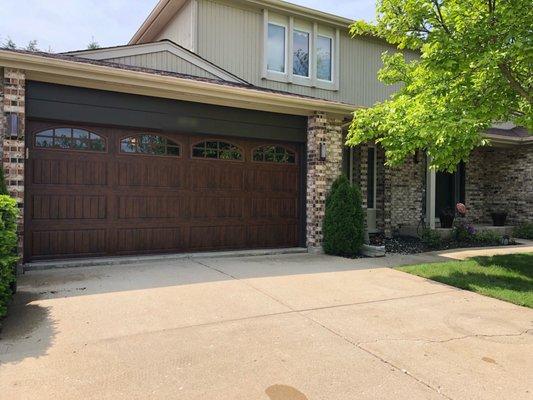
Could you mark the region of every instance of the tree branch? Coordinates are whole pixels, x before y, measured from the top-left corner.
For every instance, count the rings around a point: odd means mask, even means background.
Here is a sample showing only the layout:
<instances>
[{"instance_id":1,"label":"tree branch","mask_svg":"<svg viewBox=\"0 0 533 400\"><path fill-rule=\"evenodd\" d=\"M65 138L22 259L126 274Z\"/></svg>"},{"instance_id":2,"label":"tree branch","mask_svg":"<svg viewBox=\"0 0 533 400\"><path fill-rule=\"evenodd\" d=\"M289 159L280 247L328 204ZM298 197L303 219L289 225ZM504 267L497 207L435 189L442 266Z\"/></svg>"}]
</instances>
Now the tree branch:
<instances>
[{"instance_id":1,"label":"tree branch","mask_svg":"<svg viewBox=\"0 0 533 400\"><path fill-rule=\"evenodd\" d=\"M509 66L501 62L498 66L503 75L508 81L512 89L513 89L521 96L531 104L532 103L532 99L530 91L526 88L523 87L513 74L513 73Z\"/></svg>"},{"instance_id":2,"label":"tree branch","mask_svg":"<svg viewBox=\"0 0 533 400\"><path fill-rule=\"evenodd\" d=\"M437 12L437 19L440 24L445 31L448 35L451 35L451 33L445 22L441 12L440 3L439 5L439 0L432 0L432 1L436 8Z\"/></svg>"}]
</instances>

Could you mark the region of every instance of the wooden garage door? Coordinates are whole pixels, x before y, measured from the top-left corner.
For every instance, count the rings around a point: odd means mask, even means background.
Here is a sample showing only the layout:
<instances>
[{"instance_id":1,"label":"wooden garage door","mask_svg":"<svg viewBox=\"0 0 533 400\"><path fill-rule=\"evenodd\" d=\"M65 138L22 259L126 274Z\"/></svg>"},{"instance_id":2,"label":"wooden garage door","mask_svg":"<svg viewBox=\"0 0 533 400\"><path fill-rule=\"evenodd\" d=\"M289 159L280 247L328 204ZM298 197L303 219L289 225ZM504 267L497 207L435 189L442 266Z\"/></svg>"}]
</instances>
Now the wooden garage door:
<instances>
[{"instance_id":1,"label":"wooden garage door","mask_svg":"<svg viewBox=\"0 0 533 400\"><path fill-rule=\"evenodd\" d=\"M298 246L299 242L300 210L300 173L298 148L290 144L228 138L132 131L122 129L29 122L28 130L29 157L26 170L25 253L27 260L168 252L178 252Z\"/></svg>"}]
</instances>

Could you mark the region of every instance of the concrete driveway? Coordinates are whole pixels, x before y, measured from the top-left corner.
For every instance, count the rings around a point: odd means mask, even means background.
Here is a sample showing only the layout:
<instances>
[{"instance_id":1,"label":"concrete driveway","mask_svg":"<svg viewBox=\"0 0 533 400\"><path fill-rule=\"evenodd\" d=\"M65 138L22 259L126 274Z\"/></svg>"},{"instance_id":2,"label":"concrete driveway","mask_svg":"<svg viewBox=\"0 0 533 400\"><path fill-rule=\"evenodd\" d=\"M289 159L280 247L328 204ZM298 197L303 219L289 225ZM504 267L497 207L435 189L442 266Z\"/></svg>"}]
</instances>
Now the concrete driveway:
<instances>
[{"instance_id":1,"label":"concrete driveway","mask_svg":"<svg viewBox=\"0 0 533 400\"><path fill-rule=\"evenodd\" d=\"M533 399L533 311L382 267L406 261L398 258L352 260L303 254L259 257L188 259L121 266L78 268L32 272L22 278L14 304L0 336L0 394L4 399L263 399L267 400L408 399Z\"/></svg>"}]
</instances>

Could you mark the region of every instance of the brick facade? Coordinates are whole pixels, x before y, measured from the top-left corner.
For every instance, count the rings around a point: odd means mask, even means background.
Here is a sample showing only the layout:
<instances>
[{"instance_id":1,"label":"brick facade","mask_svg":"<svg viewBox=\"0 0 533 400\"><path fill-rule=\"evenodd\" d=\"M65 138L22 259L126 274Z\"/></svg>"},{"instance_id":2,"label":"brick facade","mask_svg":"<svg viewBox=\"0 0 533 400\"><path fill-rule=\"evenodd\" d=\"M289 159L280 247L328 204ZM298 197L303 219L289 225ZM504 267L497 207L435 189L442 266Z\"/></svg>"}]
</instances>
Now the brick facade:
<instances>
[{"instance_id":1,"label":"brick facade","mask_svg":"<svg viewBox=\"0 0 533 400\"><path fill-rule=\"evenodd\" d=\"M0 71L2 79L0 85L0 141L2 148L2 163L5 181L9 194L16 199L20 212L19 235L19 246L22 253L23 245L23 223L24 201L24 171L25 149L24 137L25 129L25 75L23 71L6 68ZM12 115L17 116L18 123L16 132L8 132L9 125L8 122Z\"/></svg>"},{"instance_id":2,"label":"brick facade","mask_svg":"<svg viewBox=\"0 0 533 400\"><path fill-rule=\"evenodd\" d=\"M492 223L491 212L496 211L506 211L508 215L508 224L515 224L523 222L533 222L533 145L523 145L506 148L489 147L475 149L466 166L466 172L465 199L469 217L473 221L477 223Z\"/></svg>"},{"instance_id":3,"label":"brick facade","mask_svg":"<svg viewBox=\"0 0 533 400\"><path fill-rule=\"evenodd\" d=\"M307 217L306 236L308 249L312 252L321 252L323 236L322 227L325 211L325 200L328 192L334 180L342 173L342 150L343 146L342 127L342 120L328 117L325 113L317 112L308 118L307 165ZM320 143L325 144L327 153L325 161L320 159Z\"/></svg>"}]
</instances>

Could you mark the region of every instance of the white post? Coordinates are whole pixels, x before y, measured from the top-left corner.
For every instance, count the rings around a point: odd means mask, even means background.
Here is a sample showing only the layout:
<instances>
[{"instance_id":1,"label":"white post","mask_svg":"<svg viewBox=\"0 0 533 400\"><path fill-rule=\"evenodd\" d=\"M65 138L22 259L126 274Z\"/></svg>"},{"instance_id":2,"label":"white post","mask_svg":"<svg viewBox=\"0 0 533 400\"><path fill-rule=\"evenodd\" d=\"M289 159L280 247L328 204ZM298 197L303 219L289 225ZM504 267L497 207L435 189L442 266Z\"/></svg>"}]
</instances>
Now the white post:
<instances>
[{"instance_id":1,"label":"white post","mask_svg":"<svg viewBox=\"0 0 533 400\"><path fill-rule=\"evenodd\" d=\"M431 159L427 155L427 159L426 188L426 213L427 221L429 224L430 229L435 229L435 215L436 193L436 174L435 170L429 167Z\"/></svg>"}]
</instances>

